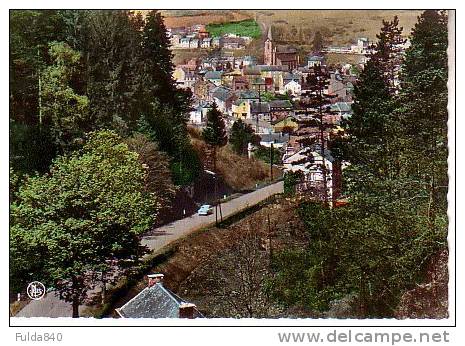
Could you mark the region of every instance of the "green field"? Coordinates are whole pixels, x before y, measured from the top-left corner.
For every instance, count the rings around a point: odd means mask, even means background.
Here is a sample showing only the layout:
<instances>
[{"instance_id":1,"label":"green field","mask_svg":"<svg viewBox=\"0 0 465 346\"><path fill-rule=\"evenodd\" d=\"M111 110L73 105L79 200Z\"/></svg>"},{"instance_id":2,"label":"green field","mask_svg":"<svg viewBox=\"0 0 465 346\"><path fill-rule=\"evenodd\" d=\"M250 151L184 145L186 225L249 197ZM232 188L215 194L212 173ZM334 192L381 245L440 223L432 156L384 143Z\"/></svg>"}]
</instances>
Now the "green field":
<instances>
[{"instance_id":1,"label":"green field","mask_svg":"<svg viewBox=\"0 0 465 346\"><path fill-rule=\"evenodd\" d=\"M215 24L209 24L206 28L212 37L219 37L225 34L234 34L238 36L246 36L254 38L260 38L262 33L260 27L256 21L248 19L236 22L221 23Z\"/></svg>"}]
</instances>

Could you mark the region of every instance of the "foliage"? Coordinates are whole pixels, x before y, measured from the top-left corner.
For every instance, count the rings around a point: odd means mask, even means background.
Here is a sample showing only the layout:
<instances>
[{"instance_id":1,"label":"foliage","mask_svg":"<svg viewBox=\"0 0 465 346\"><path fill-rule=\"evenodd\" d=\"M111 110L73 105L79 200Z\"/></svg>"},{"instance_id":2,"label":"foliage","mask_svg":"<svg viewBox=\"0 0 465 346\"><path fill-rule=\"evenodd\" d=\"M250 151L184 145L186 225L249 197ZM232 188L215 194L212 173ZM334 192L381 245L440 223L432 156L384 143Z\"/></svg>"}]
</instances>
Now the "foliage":
<instances>
[{"instance_id":1,"label":"foliage","mask_svg":"<svg viewBox=\"0 0 465 346\"><path fill-rule=\"evenodd\" d=\"M137 153L139 161L144 167L146 170L147 174L145 182L145 189L153 195L162 208L169 208L176 192L176 188L171 179L170 162L169 157L164 153L158 150L157 144L148 140L147 137L139 133L135 133L133 136L125 140L125 142L130 150Z\"/></svg>"},{"instance_id":2,"label":"foliage","mask_svg":"<svg viewBox=\"0 0 465 346\"><path fill-rule=\"evenodd\" d=\"M229 138L229 142L232 146L233 150L238 154L243 155L247 155L248 143L255 144L260 141L257 137L254 131L250 125L246 124L240 119L235 121L231 128L231 130Z\"/></svg>"},{"instance_id":3,"label":"foliage","mask_svg":"<svg viewBox=\"0 0 465 346\"><path fill-rule=\"evenodd\" d=\"M187 120L185 116L175 112L168 106L163 106L154 102L151 116L141 116L137 124L137 131L143 134L152 141L157 142L160 150L165 152L171 157L170 164L173 182L179 186L187 185L193 182L198 175L202 168L199 157L193 149L189 139L187 128Z\"/></svg>"},{"instance_id":4,"label":"foliage","mask_svg":"<svg viewBox=\"0 0 465 346\"><path fill-rule=\"evenodd\" d=\"M448 65L447 50L448 44L447 21L447 14L443 11L433 11L428 10L421 15L413 30L411 42L411 47L407 50L402 71L402 88L400 96L402 106L398 110L399 121L408 151L404 153L403 159L412 163L406 167L406 173L417 181L421 182L428 195L428 214L433 221L435 217L435 213L439 212L444 215L447 211L447 200L448 178L447 165L448 149L447 128L448 114L447 108L448 98Z\"/></svg>"},{"instance_id":5,"label":"foliage","mask_svg":"<svg viewBox=\"0 0 465 346\"><path fill-rule=\"evenodd\" d=\"M264 102L268 102L274 100L287 100L291 101L291 99L292 99L290 95L286 93L284 94L279 94L267 91L261 93L261 101Z\"/></svg>"},{"instance_id":6,"label":"foliage","mask_svg":"<svg viewBox=\"0 0 465 346\"><path fill-rule=\"evenodd\" d=\"M56 287L62 298L73 303L73 316L76 317L78 305L83 301L87 290L93 287L95 279L87 277L89 273L109 270L108 260L117 260L116 265L121 266L128 260L137 260L143 252L143 248L139 245L139 235L152 225L159 203L154 195L143 191L147 175L138 158L138 154L131 152L116 134L110 131L92 132L83 149L68 156L58 157L51 166L50 173L26 178L17 195L17 200L11 207L10 250L10 272L12 284L19 288L25 283L37 279L49 286Z\"/></svg>"},{"instance_id":7,"label":"foliage","mask_svg":"<svg viewBox=\"0 0 465 346\"><path fill-rule=\"evenodd\" d=\"M158 143L161 150L167 152L172 161L174 180L189 184L198 174L198 160L190 154L187 162L183 162L183 152L193 153L186 135L187 114L191 103L191 93L177 89L171 76L173 70L172 57L162 16L158 11L150 11L145 18L128 10L75 11L71 10L21 11L12 11L10 33L11 38L10 81L10 117L14 123L10 130L10 138L22 137L25 142L12 145L9 152L17 159L12 161L13 165L24 172L45 171L54 155L77 148L86 132L102 129L112 129L126 138L139 129L140 122L145 122L145 128ZM44 156L36 155L33 148L39 143ZM176 167L183 166L182 172Z\"/></svg>"},{"instance_id":8,"label":"foliage","mask_svg":"<svg viewBox=\"0 0 465 346\"><path fill-rule=\"evenodd\" d=\"M269 252L263 249L263 235L258 231L261 227L259 219L250 219L241 231L241 237L234 240L222 250L220 256L213 251L208 255L206 267L199 268L201 279L196 282L196 289L203 295L214 298L211 309L214 316L234 318L261 318L277 316L280 311L271 298L267 285L272 275L269 270Z\"/></svg>"},{"instance_id":9,"label":"foliage","mask_svg":"<svg viewBox=\"0 0 465 346\"><path fill-rule=\"evenodd\" d=\"M46 172L53 158L57 155L58 149L51 135L50 130L46 128L42 128L38 125L31 125L12 120L10 118L9 144L10 166L20 173L25 174L39 172Z\"/></svg>"},{"instance_id":10,"label":"foliage","mask_svg":"<svg viewBox=\"0 0 465 346\"><path fill-rule=\"evenodd\" d=\"M227 138L226 127L223 115L218 109L216 103L214 103L211 109L208 110L207 115L207 123L205 127L202 132L202 136L206 143L213 148L213 168L216 172L216 152L217 148L224 146L227 142Z\"/></svg>"},{"instance_id":11,"label":"foliage","mask_svg":"<svg viewBox=\"0 0 465 346\"><path fill-rule=\"evenodd\" d=\"M253 38L260 38L262 33L259 24L254 20L249 19L240 21L236 22L220 23L208 24L205 29L209 32L212 37L220 37L226 34L234 34L238 36L245 36Z\"/></svg>"},{"instance_id":12,"label":"foliage","mask_svg":"<svg viewBox=\"0 0 465 346\"><path fill-rule=\"evenodd\" d=\"M211 109L208 110L207 115L207 123L205 128L202 133L202 135L206 143L210 145L219 147L224 146L227 142L227 136L225 126L224 118L222 113L218 109L216 104L214 103Z\"/></svg>"},{"instance_id":13,"label":"foliage","mask_svg":"<svg viewBox=\"0 0 465 346\"><path fill-rule=\"evenodd\" d=\"M375 60L368 61L359 78L358 82L354 88L354 102L352 106L353 114L343 125L345 129L350 135L345 153L344 159L349 161L353 164L358 164L362 165L373 174L381 175L386 174L386 164L390 161L378 160L379 156L385 158L388 154L387 149L388 131L393 130L390 120L392 112L394 108L394 103L391 97L379 66Z\"/></svg>"},{"instance_id":14,"label":"foliage","mask_svg":"<svg viewBox=\"0 0 465 346\"><path fill-rule=\"evenodd\" d=\"M329 128L333 127L333 124L324 121L324 115L332 114L329 105L333 97L334 96L323 93L325 89L329 84L329 78L330 78L328 70L319 65L313 67L313 71L307 75L306 81L308 90L303 96L300 101L301 105L307 109L313 109L308 113L313 113L314 119L308 120L306 126L312 126L316 121L318 129L318 143L319 153L321 157L326 157L327 140L325 138L325 133ZM322 162L318 164L322 174L322 191L317 193L325 204L330 203L329 198L327 178L329 173L326 165Z\"/></svg>"},{"instance_id":15,"label":"foliage","mask_svg":"<svg viewBox=\"0 0 465 346\"><path fill-rule=\"evenodd\" d=\"M395 15L392 21L387 21L383 20L383 26L379 35L377 35L378 41L375 48L375 52L371 56L371 60L376 60L382 72L383 76L391 94L395 94L398 90L398 79L400 67L402 60L402 54L403 50L402 46L406 41L402 36L403 27L399 27L399 19Z\"/></svg>"},{"instance_id":16,"label":"foliage","mask_svg":"<svg viewBox=\"0 0 465 346\"><path fill-rule=\"evenodd\" d=\"M283 155L282 151L278 148L273 147L273 151L271 151L271 148L259 145L254 151L254 157L265 162L269 164L271 161L271 154L273 158L273 164L281 164L282 162L282 155Z\"/></svg>"},{"instance_id":17,"label":"foliage","mask_svg":"<svg viewBox=\"0 0 465 346\"><path fill-rule=\"evenodd\" d=\"M31 173L36 171L45 172L57 151L48 129L39 127L39 112L38 105L39 75L49 59L48 54L48 43L64 39L63 21L58 12L51 10L11 10L10 15L10 30L9 91L10 111L10 151L11 163L16 170L26 173Z\"/></svg>"},{"instance_id":18,"label":"foliage","mask_svg":"<svg viewBox=\"0 0 465 346\"><path fill-rule=\"evenodd\" d=\"M58 11L50 10L12 10L10 13L10 63L9 67L10 79L10 115L16 121L30 125L38 124L38 81L40 72L48 60L49 43L55 41L60 41L64 39L64 22Z\"/></svg>"},{"instance_id":19,"label":"foliage","mask_svg":"<svg viewBox=\"0 0 465 346\"><path fill-rule=\"evenodd\" d=\"M294 195L296 191L296 186L301 180L303 176L302 172L300 171L295 172L289 171L284 174L284 185L283 190L284 188L284 194L289 195Z\"/></svg>"},{"instance_id":20,"label":"foliage","mask_svg":"<svg viewBox=\"0 0 465 346\"><path fill-rule=\"evenodd\" d=\"M69 83L76 75L76 66L79 62L81 58L80 53L73 50L66 44L62 42L53 42L49 44L49 56L53 60L53 64L46 67L41 76L42 80L41 99L41 108L42 115L50 125L51 134L56 144L63 150L69 149L71 145L83 140L84 132L89 122L88 113L88 99L85 95L77 95Z\"/></svg>"},{"instance_id":21,"label":"foliage","mask_svg":"<svg viewBox=\"0 0 465 346\"><path fill-rule=\"evenodd\" d=\"M299 209L301 217L306 225L310 239L306 250L286 251L278 255L275 262L278 273L274 288L278 299L289 306L296 305L320 312L327 310L331 301L356 292L356 305L352 308L360 317L373 316L379 317L392 316L401 293L405 290L414 287L422 272L417 269L424 266L428 258L444 244L445 235L443 230L431 233L424 219L420 217L403 201L393 201L389 204L380 203L374 200L357 200L352 205L331 210L314 203L303 204ZM404 207L406 211L399 213Z\"/></svg>"},{"instance_id":22,"label":"foliage","mask_svg":"<svg viewBox=\"0 0 465 346\"><path fill-rule=\"evenodd\" d=\"M140 103L141 80L144 76L141 70L144 66L141 62L140 35L135 20L128 11L102 10L104 11L89 11L84 20L83 36L86 40L80 49L86 58L86 88L89 99L89 107L95 128L112 128L122 135L127 135L140 115L140 107L148 101Z\"/></svg>"}]
</instances>

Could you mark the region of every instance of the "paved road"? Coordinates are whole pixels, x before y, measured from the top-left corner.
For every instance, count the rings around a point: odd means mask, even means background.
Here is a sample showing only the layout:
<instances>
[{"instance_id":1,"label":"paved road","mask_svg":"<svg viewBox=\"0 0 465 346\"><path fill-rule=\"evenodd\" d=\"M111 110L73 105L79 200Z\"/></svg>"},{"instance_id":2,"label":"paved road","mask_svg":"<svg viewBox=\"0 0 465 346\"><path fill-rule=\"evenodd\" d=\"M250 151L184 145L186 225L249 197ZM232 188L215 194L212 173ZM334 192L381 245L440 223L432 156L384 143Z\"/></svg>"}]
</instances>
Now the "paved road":
<instances>
[{"instance_id":1,"label":"paved road","mask_svg":"<svg viewBox=\"0 0 465 346\"><path fill-rule=\"evenodd\" d=\"M141 243L153 251L157 251L169 243L197 230L215 224L215 210L214 213L207 216L200 216L196 214L184 219L178 220L170 224L162 226L153 231L152 236L144 236ZM224 219L260 202L275 194L283 192L283 182L278 182L255 191L238 197L222 204L222 214ZM219 211L218 218L219 220Z\"/></svg>"},{"instance_id":2,"label":"paved road","mask_svg":"<svg viewBox=\"0 0 465 346\"><path fill-rule=\"evenodd\" d=\"M197 214L160 227L152 231L150 236L144 236L142 240L142 244L147 246L152 252L159 250L170 243L198 230L209 226L215 224L215 213L207 216L198 216ZM71 305L59 299L54 292L50 292L43 299L36 301L32 301L23 308L16 316L21 317L72 317L72 311ZM283 182L281 181L247 194L242 195L236 198L222 204L222 209L223 219L233 215L249 207L259 203L272 195L283 192ZM80 306L80 313L86 307Z\"/></svg>"}]
</instances>

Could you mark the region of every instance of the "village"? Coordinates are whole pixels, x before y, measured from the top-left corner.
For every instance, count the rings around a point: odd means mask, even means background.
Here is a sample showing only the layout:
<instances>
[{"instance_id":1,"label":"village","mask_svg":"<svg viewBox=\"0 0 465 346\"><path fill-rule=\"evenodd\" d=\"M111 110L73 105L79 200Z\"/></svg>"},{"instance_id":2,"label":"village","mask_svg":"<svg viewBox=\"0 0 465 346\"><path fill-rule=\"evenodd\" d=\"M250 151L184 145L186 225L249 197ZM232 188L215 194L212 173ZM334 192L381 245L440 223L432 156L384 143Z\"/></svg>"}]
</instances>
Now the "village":
<instances>
[{"instance_id":1,"label":"village","mask_svg":"<svg viewBox=\"0 0 465 346\"><path fill-rule=\"evenodd\" d=\"M190 28L168 28L168 36L174 50L186 48L214 48L214 54L204 58L193 58L175 67L173 78L179 88L188 89L192 92L194 103L189 119L192 126L203 128L207 121L207 114L214 103L225 117L228 130L239 119L251 126L260 138L260 147L279 149L281 157L279 159L285 172L300 172L304 173L303 184L299 187L306 189L321 183L323 178L322 167L323 161L328 173L327 180L328 198L335 201L338 197L341 189L341 170L344 164L336 161L327 148L327 142L337 137L344 136L340 123L352 115L351 109L353 90L358 74L367 60L366 56L373 50L367 38L357 38L357 44L347 47L326 47L318 51L309 52L301 62L296 48L276 45L272 35L272 27L268 28L263 46L263 56L237 55L227 50L245 48L251 37L237 37L233 34L218 38L211 38L203 25L195 25ZM320 68L329 78L329 82L325 87L323 93L331 100L323 117L325 150L321 152L321 143L318 143L320 125L310 123L315 117L305 103L305 97L312 91L307 79L314 73L315 68ZM362 57L357 65L347 63L328 67L325 57L327 52L343 54L358 54ZM257 146L249 144L248 154L250 158Z\"/></svg>"}]
</instances>

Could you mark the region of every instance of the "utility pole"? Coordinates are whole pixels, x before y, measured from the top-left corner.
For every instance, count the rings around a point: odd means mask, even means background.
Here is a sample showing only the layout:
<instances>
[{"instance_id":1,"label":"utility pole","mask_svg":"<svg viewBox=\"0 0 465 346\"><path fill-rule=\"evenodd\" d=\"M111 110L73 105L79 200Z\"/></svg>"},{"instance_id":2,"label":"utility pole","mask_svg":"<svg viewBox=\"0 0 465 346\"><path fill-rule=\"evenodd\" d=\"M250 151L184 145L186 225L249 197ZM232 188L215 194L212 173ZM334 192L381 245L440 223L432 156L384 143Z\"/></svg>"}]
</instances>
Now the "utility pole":
<instances>
[{"instance_id":1,"label":"utility pole","mask_svg":"<svg viewBox=\"0 0 465 346\"><path fill-rule=\"evenodd\" d=\"M220 222L224 221L223 220L222 211L221 201L221 198L218 198L218 203L220 214ZM215 181L219 180L218 179L218 175L215 176ZM218 194L218 191L217 192Z\"/></svg>"},{"instance_id":2,"label":"utility pole","mask_svg":"<svg viewBox=\"0 0 465 346\"><path fill-rule=\"evenodd\" d=\"M259 83L258 86L259 104L258 110L260 111L256 114L256 131L254 132L258 133L259 131L259 114L261 110L261 83ZM266 88L266 83L265 85L265 90Z\"/></svg>"},{"instance_id":3,"label":"utility pole","mask_svg":"<svg viewBox=\"0 0 465 346\"><path fill-rule=\"evenodd\" d=\"M274 147L273 143L271 143L270 148L270 180L272 183L273 179L273 155Z\"/></svg>"},{"instance_id":4,"label":"utility pole","mask_svg":"<svg viewBox=\"0 0 465 346\"><path fill-rule=\"evenodd\" d=\"M218 191L217 184L217 180L216 171L214 177L215 182L214 187L214 191L215 197L214 195L215 201L215 224L217 227L218 223L218 197L217 189Z\"/></svg>"}]
</instances>

